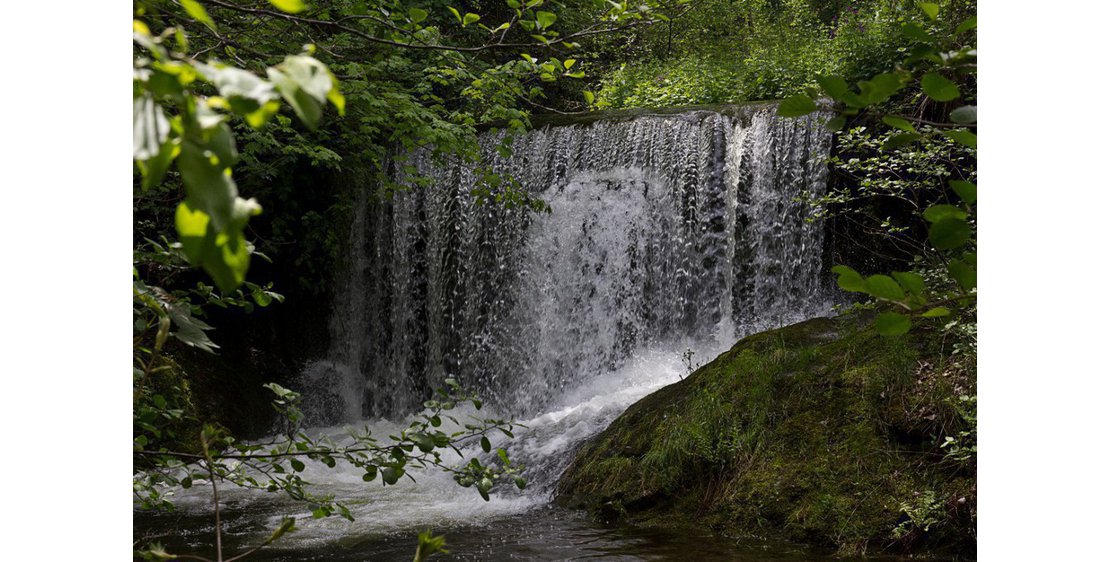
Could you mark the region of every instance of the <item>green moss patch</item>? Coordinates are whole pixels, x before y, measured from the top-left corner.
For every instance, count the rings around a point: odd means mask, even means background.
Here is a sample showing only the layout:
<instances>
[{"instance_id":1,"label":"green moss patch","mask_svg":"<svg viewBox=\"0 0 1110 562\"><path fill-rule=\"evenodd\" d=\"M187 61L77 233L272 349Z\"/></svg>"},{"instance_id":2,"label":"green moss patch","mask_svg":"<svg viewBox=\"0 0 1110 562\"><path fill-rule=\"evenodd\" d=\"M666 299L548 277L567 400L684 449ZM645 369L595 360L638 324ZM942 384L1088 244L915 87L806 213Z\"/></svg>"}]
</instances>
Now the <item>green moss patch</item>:
<instances>
[{"instance_id":1,"label":"green moss patch","mask_svg":"<svg viewBox=\"0 0 1110 562\"><path fill-rule=\"evenodd\" d=\"M944 551L973 555L975 546L975 459L954 459L942 446L946 438L968 430L967 416L961 416L955 399L962 393L974 394L974 358L953 359L940 337L921 329L901 338L882 338L852 318L814 320L750 336L684 380L664 388L633 405L607 429L582 447L559 483L558 502L592 511L600 518L667 526L693 522L727 534L767 536L829 546L847 554L881 551Z\"/></svg>"}]
</instances>

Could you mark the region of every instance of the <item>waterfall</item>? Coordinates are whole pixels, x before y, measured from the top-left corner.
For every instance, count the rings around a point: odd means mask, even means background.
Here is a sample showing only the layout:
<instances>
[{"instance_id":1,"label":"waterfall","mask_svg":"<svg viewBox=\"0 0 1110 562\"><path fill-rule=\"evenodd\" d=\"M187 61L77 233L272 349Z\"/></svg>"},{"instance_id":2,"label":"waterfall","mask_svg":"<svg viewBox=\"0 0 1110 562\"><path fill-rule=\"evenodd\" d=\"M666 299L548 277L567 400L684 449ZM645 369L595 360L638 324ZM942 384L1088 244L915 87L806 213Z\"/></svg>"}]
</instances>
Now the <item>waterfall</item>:
<instances>
[{"instance_id":1,"label":"waterfall","mask_svg":"<svg viewBox=\"0 0 1110 562\"><path fill-rule=\"evenodd\" d=\"M353 214L350 257L345 281L338 287L331 354L306 368L308 409L321 424L411 413L449 376L504 411L519 416L535 415L601 374L617 372L647 351L680 354L687 349L725 349L741 335L826 313L828 288L822 260L823 230L802 199L824 193L831 138L820 115L797 119L776 118L773 105L757 104L723 109L629 116L567 125L544 125L511 139L512 154L497 151L507 132L493 129L480 135L482 166L518 181L521 188L549 204L550 214L474 201L475 165L418 151L400 164L431 180L386 199L362 195Z\"/></svg>"}]
</instances>

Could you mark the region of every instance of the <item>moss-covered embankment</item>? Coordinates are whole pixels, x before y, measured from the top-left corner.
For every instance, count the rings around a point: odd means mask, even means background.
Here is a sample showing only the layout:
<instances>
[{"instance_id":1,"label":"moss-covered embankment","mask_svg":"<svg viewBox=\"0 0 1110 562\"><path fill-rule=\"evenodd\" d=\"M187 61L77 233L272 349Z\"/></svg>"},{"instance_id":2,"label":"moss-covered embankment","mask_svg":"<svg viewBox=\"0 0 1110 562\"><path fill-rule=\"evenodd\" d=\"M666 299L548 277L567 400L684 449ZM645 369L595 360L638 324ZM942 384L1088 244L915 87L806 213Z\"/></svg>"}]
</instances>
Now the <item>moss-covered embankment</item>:
<instances>
[{"instance_id":1,"label":"moss-covered embankment","mask_svg":"<svg viewBox=\"0 0 1110 562\"><path fill-rule=\"evenodd\" d=\"M976 505L975 455L954 455L955 445L941 446L951 436L966 449L974 443L974 400L974 357L952 358L941 335L918 330L900 338L882 338L853 319L818 319L750 336L682 381L662 389L634 404L602 433L582 447L558 484L558 503L589 510L601 519L670 527L693 524L710 527L724 534L774 537L834 547L844 554L883 551L929 551L974 556Z\"/></svg>"}]
</instances>

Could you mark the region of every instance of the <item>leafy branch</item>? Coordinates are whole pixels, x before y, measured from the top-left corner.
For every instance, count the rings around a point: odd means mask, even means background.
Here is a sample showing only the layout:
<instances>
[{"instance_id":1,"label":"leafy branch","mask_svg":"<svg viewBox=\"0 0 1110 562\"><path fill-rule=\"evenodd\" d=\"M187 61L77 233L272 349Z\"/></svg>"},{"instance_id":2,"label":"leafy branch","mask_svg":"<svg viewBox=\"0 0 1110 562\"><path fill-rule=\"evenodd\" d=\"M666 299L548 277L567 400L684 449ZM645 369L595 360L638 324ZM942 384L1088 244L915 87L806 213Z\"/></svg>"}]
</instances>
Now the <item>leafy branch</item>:
<instances>
[{"instance_id":1,"label":"leafy branch","mask_svg":"<svg viewBox=\"0 0 1110 562\"><path fill-rule=\"evenodd\" d=\"M871 114L893 129L881 149L890 151L920 142L930 136L942 136L975 151L978 139L973 131L977 118L977 106L966 104L949 110L947 122L938 122L920 117L888 113L882 109L900 90L914 85L927 99L945 104L974 94L963 91L957 81L976 75L976 50L973 46L947 45L919 24L907 22L902 29L903 35L917 44L898 68L851 86L840 76L822 76L817 78L818 87L786 99L779 106L778 115L789 117L805 115L818 110L817 96L823 94L833 100L840 115L831 119L828 126L835 131L843 128L848 118ZM880 335L893 336L909 332L912 318L937 318L952 315L951 307L973 308L976 298L976 261L974 232L977 186L961 178L947 180L948 187L957 197L958 204L936 203L923 210L920 215L928 225L928 239L934 250L944 260L946 272L955 290L927 288L925 278L918 272L896 272L863 277L849 266L839 265L833 268L839 287L845 291L864 293L890 308L877 316L875 326ZM940 12L937 4L920 1L919 6L928 19L935 20ZM958 25L956 36L976 28L976 19L972 17ZM918 130L913 123L930 125L927 129Z\"/></svg>"}]
</instances>

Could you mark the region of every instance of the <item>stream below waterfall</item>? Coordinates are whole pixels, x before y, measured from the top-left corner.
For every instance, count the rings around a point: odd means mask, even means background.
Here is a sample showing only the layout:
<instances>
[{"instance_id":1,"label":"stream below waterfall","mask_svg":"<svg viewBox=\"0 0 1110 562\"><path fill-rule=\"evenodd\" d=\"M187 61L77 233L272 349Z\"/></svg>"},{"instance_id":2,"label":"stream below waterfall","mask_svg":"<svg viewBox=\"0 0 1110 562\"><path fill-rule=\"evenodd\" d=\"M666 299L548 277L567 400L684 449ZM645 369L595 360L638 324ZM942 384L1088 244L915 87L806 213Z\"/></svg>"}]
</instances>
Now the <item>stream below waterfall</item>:
<instances>
[{"instance_id":1,"label":"stream below waterfall","mask_svg":"<svg viewBox=\"0 0 1110 562\"><path fill-rule=\"evenodd\" d=\"M334 493L350 507L356 521L352 523L337 516L313 521L305 505L290 501L284 495L245 491L226 486L221 492L223 543L228 554L244 551L266 539L283 516L294 515L300 520L299 529L252 556L250 560L297 561L326 560L333 561L410 560L414 551L416 533L427 528L447 536L450 555L442 559L467 560L564 560L600 558L638 560L826 560L829 554L794 545L752 539L736 540L701 532L663 531L597 523L584 514L549 505L553 488L578 443L603 429L631 403L654 390L687 375L690 368L711 359L719 349L708 348L684 357L681 351L643 353L622 367L570 392L548 412L528 420L513 440L500 435L493 447L505 447L514 462L524 464L529 484L523 492L510 485L499 485L484 503L473 488L461 488L446 474L432 470L412 470L416 483L406 480L389 487L362 482L362 473L340 463L333 470L311 462L302 475L319 489ZM161 543L171 552L211 555L214 543L210 488L199 483L189 490L175 490L176 512L165 514L135 514L135 540ZM370 428L382 436L402 425L381 420ZM343 427L313 428L313 434L342 435ZM464 458L484 455L476 443L462 449Z\"/></svg>"}]
</instances>

